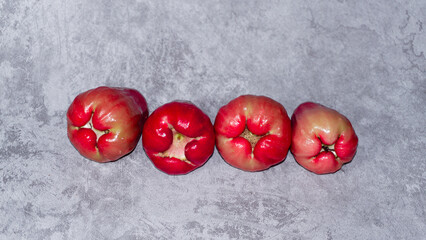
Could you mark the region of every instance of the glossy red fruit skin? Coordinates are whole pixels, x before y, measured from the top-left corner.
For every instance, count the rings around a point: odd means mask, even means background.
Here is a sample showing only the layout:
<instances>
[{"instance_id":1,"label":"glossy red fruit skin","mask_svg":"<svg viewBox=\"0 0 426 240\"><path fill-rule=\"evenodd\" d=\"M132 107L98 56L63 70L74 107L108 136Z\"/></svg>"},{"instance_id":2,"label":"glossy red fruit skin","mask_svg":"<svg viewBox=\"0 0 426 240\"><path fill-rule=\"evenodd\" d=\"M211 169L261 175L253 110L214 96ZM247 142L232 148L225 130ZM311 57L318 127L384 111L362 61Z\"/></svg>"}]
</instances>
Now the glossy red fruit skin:
<instances>
[{"instance_id":1,"label":"glossy red fruit skin","mask_svg":"<svg viewBox=\"0 0 426 240\"><path fill-rule=\"evenodd\" d=\"M304 102L295 109L291 119L292 127L292 142L291 151L298 163L308 170L318 174L324 174L333 173L341 169L342 165L351 161L356 153L358 138L349 120L337 111L317 103L309 102Z\"/></svg>"},{"instance_id":2,"label":"glossy red fruit skin","mask_svg":"<svg viewBox=\"0 0 426 240\"><path fill-rule=\"evenodd\" d=\"M216 117L214 126L216 134L216 147L224 160L231 165L242 170L249 171L260 171L265 170L283 161L287 155L291 140L291 127L290 120L285 109L281 104L270 98L264 96L246 95L242 95L231 101L220 109ZM258 141L253 148L251 144L242 134L248 130L257 137Z\"/></svg>"},{"instance_id":3,"label":"glossy red fruit skin","mask_svg":"<svg viewBox=\"0 0 426 240\"><path fill-rule=\"evenodd\" d=\"M82 156L97 162L108 162L117 160L132 151L136 146L140 138L144 123L148 116L148 110L145 98L136 89L101 86L97 88L89 90L78 95L73 101L69 107L67 113L67 127L68 137L74 147L79 151Z\"/></svg>"},{"instance_id":4,"label":"glossy red fruit skin","mask_svg":"<svg viewBox=\"0 0 426 240\"><path fill-rule=\"evenodd\" d=\"M213 127L209 117L200 109L190 102L174 101L159 107L149 116L143 128L142 141L143 147L146 153L156 168L170 175L179 175L188 173L203 165L213 153L215 144L215 136Z\"/></svg>"}]
</instances>

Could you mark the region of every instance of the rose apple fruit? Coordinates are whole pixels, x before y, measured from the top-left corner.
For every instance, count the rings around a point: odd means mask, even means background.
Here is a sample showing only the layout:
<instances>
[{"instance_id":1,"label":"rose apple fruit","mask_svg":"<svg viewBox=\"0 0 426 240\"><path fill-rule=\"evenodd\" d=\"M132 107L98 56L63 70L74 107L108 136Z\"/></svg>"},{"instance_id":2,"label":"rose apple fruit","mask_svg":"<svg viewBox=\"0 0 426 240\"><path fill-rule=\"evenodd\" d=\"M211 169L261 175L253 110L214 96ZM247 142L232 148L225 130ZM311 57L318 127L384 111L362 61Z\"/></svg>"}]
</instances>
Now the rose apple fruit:
<instances>
[{"instance_id":1,"label":"rose apple fruit","mask_svg":"<svg viewBox=\"0 0 426 240\"><path fill-rule=\"evenodd\" d=\"M71 104L67 112L67 124L68 136L71 142L81 155L89 159L99 162L108 162L117 160L130 152L136 147L141 135L143 125L148 116L147 104L145 99L136 89L108 87L103 86L83 92L76 97Z\"/></svg>"},{"instance_id":2,"label":"rose apple fruit","mask_svg":"<svg viewBox=\"0 0 426 240\"><path fill-rule=\"evenodd\" d=\"M171 175L175 175L186 174L203 165L213 153L215 142L215 136L213 127L209 117L193 104L189 102L175 101L166 104L156 109L148 118L143 128L142 141L143 146L146 153L155 166L155 167L164 172Z\"/></svg>"},{"instance_id":3,"label":"rose apple fruit","mask_svg":"<svg viewBox=\"0 0 426 240\"><path fill-rule=\"evenodd\" d=\"M270 98L264 96L244 95L231 101L219 110L215 120L214 126L216 133L216 145L219 152L225 161L235 167L247 171L259 171L267 169L283 161L287 154L291 141L291 125L290 120L285 109L281 104Z\"/></svg>"},{"instance_id":4,"label":"rose apple fruit","mask_svg":"<svg viewBox=\"0 0 426 240\"><path fill-rule=\"evenodd\" d=\"M309 102L305 102L297 107L294 112L291 119L292 127L292 140L291 151L298 163L308 170L318 174L334 173L340 169L344 163L350 162L354 156L357 148L358 140L357 136L350 122L345 116L334 110L317 103Z\"/></svg>"}]
</instances>

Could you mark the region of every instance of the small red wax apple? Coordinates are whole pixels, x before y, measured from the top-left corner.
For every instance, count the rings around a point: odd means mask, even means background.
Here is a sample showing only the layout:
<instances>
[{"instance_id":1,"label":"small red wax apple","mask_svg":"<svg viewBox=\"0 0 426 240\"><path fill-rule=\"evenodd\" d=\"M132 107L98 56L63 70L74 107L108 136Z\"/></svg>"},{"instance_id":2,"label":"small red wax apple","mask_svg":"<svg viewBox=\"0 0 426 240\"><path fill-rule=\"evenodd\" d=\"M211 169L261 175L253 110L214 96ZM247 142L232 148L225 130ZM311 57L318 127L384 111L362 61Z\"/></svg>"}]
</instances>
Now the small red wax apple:
<instances>
[{"instance_id":1,"label":"small red wax apple","mask_svg":"<svg viewBox=\"0 0 426 240\"><path fill-rule=\"evenodd\" d=\"M261 171L269 168L283 161L287 154L291 141L291 125L290 120L285 109L281 104L270 98L264 96L244 95L231 101L220 109L216 117L214 126L216 133L216 145L219 152L225 161L235 167L247 171Z\"/></svg>"},{"instance_id":2,"label":"small red wax apple","mask_svg":"<svg viewBox=\"0 0 426 240\"><path fill-rule=\"evenodd\" d=\"M149 117L144 125L142 137L142 144L147 155L158 169L170 175L175 175L186 174L203 165L213 153L215 142L215 136L213 127L209 117L193 104L189 102L174 101L166 104L156 109Z\"/></svg>"},{"instance_id":3,"label":"small red wax apple","mask_svg":"<svg viewBox=\"0 0 426 240\"><path fill-rule=\"evenodd\" d=\"M334 110L317 103L309 102L305 102L297 107L293 114L291 119L292 127L292 140L291 151L298 163L308 170L318 174L322 174L333 173L341 169L342 165L349 162L353 159L357 148L358 139L350 122L345 116Z\"/></svg>"},{"instance_id":4,"label":"small red wax apple","mask_svg":"<svg viewBox=\"0 0 426 240\"><path fill-rule=\"evenodd\" d=\"M136 147L141 135L143 125L148 115L147 103L144 97L135 89L126 88L106 87L104 86L89 90L78 95L71 104L67 112L67 125L68 136L71 142L81 155L89 159L99 162L108 162L117 160L130 152Z\"/></svg>"}]
</instances>

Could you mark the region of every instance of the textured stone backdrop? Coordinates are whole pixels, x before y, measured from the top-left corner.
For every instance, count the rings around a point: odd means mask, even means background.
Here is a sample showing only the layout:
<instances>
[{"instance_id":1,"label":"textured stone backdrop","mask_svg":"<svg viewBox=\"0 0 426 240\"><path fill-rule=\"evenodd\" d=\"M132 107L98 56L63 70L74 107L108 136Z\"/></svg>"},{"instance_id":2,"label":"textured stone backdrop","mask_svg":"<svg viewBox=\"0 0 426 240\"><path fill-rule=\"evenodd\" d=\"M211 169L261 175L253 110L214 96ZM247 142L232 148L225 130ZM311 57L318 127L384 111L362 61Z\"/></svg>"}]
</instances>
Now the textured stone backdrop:
<instances>
[{"instance_id":1,"label":"textured stone backdrop","mask_svg":"<svg viewBox=\"0 0 426 240\"><path fill-rule=\"evenodd\" d=\"M0 0L0 239L420 239L426 235L426 150L425 110L426 98L426 1L348 0L326 1L245 1L33 0ZM140 144L132 154L114 163L100 164L85 159L73 148L66 136L66 109L77 94L100 85L134 87L145 95L151 111L164 103L177 99L190 100L204 110L213 120L220 107L241 94L258 94L268 96L284 104L290 116L298 104L308 100L320 102L345 114L352 122L360 140L357 154L354 160L337 173L323 176L312 174L298 165L290 154L283 163L264 172L252 173L244 172L227 165L216 152L203 167L185 176L169 176L157 170L147 158Z\"/></svg>"}]
</instances>

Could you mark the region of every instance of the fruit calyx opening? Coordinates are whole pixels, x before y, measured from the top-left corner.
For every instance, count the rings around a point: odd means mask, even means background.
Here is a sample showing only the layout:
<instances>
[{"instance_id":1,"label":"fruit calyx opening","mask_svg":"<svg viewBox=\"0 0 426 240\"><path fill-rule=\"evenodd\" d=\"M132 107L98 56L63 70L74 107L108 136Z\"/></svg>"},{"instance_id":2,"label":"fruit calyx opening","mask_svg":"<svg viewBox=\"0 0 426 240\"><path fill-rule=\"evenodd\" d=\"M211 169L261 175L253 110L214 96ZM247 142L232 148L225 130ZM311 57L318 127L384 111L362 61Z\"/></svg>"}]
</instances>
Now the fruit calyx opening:
<instances>
[{"instance_id":1,"label":"fruit calyx opening","mask_svg":"<svg viewBox=\"0 0 426 240\"><path fill-rule=\"evenodd\" d=\"M170 125L169 124L169 129L171 129L173 135L173 139L172 143L169 148L166 151L162 152L156 154L156 156L163 157L175 158L194 166L195 166L192 162L187 159L185 155L185 150L186 144L187 144L193 140L197 140L201 139L201 137L193 138L186 136L183 134L179 132Z\"/></svg>"},{"instance_id":2,"label":"fruit calyx opening","mask_svg":"<svg viewBox=\"0 0 426 240\"><path fill-rule=\"evenodd\" d=\"M96 135L97 136L96 141L97 142L102 135L107 134L111 131L108 129L103 131L101 130L96 129L93 125L92 120L93 116L93 112L92 111L92 115L89 121L83 126L78 129L83 128L91 129Z\"/></svg>"},{"instance_id":3,"label":"fruit calyx opening","mask_svg":"<svg viewBox=\"0 0 426 240\"><path fill-rule=\"evenodd\" d=\"M323 152L329 152L333 153L333 155L337 158L338 158L334 148L335 146L335 144L330 145L322 144L322 146L320 152L320 153Z\"/></svg>"},{"instance_id":4,"label":"fruit calyx opening","mask_svg":"<svg viewBox=\"0 0 426 240\"><path fill-rule=\"evenodd\" d=\"M268 135L268 133L263 135L257 135L253 133L246 127L244 131L238 136L244 138L247 140L248 140L251 145L252 150L254 150L254 148L259 140L263 137L267 135Z\"/></svg>"}]
</instances>

